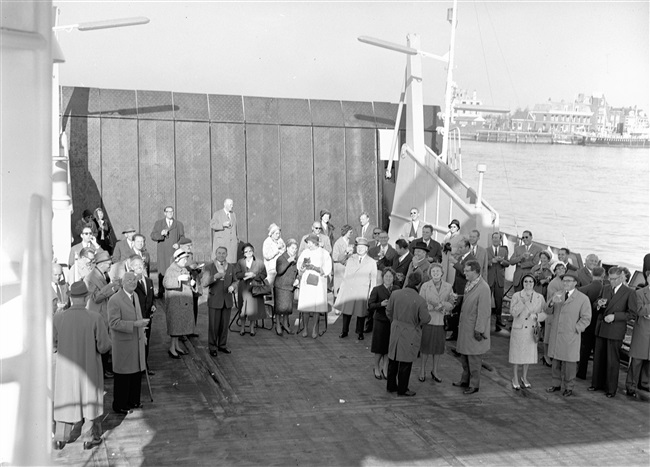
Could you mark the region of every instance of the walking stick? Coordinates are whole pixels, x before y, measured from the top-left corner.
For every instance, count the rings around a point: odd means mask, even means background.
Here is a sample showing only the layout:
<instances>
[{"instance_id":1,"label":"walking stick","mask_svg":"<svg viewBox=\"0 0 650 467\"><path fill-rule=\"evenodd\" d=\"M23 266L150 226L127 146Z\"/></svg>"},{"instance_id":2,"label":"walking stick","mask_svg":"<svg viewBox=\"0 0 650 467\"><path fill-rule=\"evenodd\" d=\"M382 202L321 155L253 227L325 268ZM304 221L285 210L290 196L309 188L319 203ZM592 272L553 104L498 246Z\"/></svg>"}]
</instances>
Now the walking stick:
<instances>
[{"instance_id":1,"label":"walking stick","mask_svg":"<svg viewBox=\"0 0 650 467\"><path fill-rule=\"evenodd\" d=\"M144 373L145 373L148 390L150 397L150 402L154 402L149 376L148 371L146 364L145 363L145 368ZM139 331L138 333L138 346L139 348L140 336Z\"/></svg>"}]
</instances>

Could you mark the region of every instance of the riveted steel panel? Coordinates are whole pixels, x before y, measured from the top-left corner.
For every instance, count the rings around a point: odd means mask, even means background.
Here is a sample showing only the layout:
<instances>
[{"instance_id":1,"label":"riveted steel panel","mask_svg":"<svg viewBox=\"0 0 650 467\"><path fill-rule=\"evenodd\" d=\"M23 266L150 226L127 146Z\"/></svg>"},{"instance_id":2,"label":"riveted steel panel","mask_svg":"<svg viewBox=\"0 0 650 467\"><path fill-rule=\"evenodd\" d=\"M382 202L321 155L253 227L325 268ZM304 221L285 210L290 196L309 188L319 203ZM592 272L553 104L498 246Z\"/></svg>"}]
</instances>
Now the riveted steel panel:
<instances>
[{"instance_id":1,"label":"riveted steel panel","mask_svg":"<svg viewBox=\"0 0 650 467\"><path fill-rule=\"evenodd\" d=\"M282 235L284 239L294 238L300 241L301 236L310 231L310 226L314 219L313 190L313 178L312 135L310 127L301 127L297 126L285 127L280 126L281 166L281 204L282 208L281 223Z\"/></svg>"},{"instance_id":2,"label":"riveted steel panel","mask_svg":"<svg viewBox=\"0 0 650 467\"><path fill-rule=\"evenodd\" d=\"M277 99L273 98L257 97L250 97L244 96L244 111L245 121L248 123L255 123L278 124L278 108Z\"/></svg>"},{"instance_id":3,"label":"riveted steel panel","mask_svg":"<svg viewBox=\"0 0 650 467\"><path fill-rule=\"evenodd\" d=\"M136 94L134 90L100 89L100 112L102 117L121 118L129 118L133 119L137 117Z\"/></svg>"},{"instance_id":4,"label":"riveted steel panel","mask_svg":"<svg viewBox=\"0 0 650 467\"><path fill-rule=\"evenodd\" d=\"M146 237L147 247L153 262L157 261L156 243L151 240L151 234L155 221L164 217L163 208L168 205L175 206L175 175L174 136L174 122L167 120L140 120L138 124L139 182L140 216L140 232Z\"/></svg>"},{"instance_id":5,"label":"riveted steel panel","mask_svg":"<svg viewBox=\"0 0 650 467\"><path fill-rule=\"evenodd\" d=\"M336 227L335 237L340 235L340 227L348 223L346 203L345 154L345 130L341 128L331 128L313 127L314 180L314 210L317 215L323 209L329 209L332 213L331 223Z\"/></svg>"},{"instance_id":6,"label":"riveted steel panel","mask_svg":"<svg viewBox=\"0 0 650 467\"><path fill-rule=\"evenodd\" d=\"M372 103L366 102L342 101L341 104L344 117L345 125L347 127L376 128L375 117Z\"/></svg>"},{"instance_id":7,"label":"riveted steel panel","mask_svg":"<svg viewBox=\"0 0 650 467\"><path fill-rule=\"evenodd\" d=\"M318 100L310 100L310 104L313 126L319 126L344 127L344 120L343 113L340 101Z\"/></svg>"},{"instance_id":8,"label":"riveted steel panel","mask_svg":"<svg viewBox=\"0 0 650 467\"><path fill-rule=\"evenodd\" d=\"M268 226L272 223L279 223L281 219L280 168L280 158L278 129L277 125L256 125L246 124L246 133L247 166L248 240L257 249L257 256L261 258L261 250L262 244L267 235Z\"/></svg>"},{"instance_id":9,"label":"riveted steel panel","mask_svg":"<svg viewBox=\"0 0 650 467\"><path fill-rule=\"evenodd\" d=\"M311 116L309 102L307 99L278 99L278 105L279 123L289 125L311 125Z\"/></svg>"},{"instance_id":10,"label":"riveted steel panel","mask_svg":"<svg viewBox=\"0 0 650 467\"><path fill-rule=\"evenodd\" d=\"M247 191L246 170L246 146L244 125L237 123L212 123L211 128L212 200L212 214L223 207L224 200L228 198L232 199L234 203L234 211L238 220L237 231L239 239L247 239L247 210L246 195Z\"/></svg>"},{"instance_id":11,"label":"riveted steel panel","mask_svg":"<svg viewBox=\"0 0 650 467\"><path fill-rule=\"evenodd\" d=\"M372 225L378 225L378 211L377 156L376 151L376 131L369 129L353 129L347 128L345 132L345 146L347 205L348 218L352 223L353 227L358 228L358 216L364 211L368 213Z\"/></svg>"},{"instance_id":12,"label":"riveted steel panel","mask_svg":"<svg viewBox=\"0 0 650 467\"><path fill-rule=\"evenodd\" d=\"M198 261L210 260L211 255L211 231L209 225L211 216L210 143L209 124L202 122L182 122L176 121L175 126L176 172L176 218L185 225L185 235L193 241L194 258Z\"/></svg>"},{"instance_id":13,"label":"riveted steel panel","mask_svg":"<svg viewBox=\"0 0 650 467\"><path fill-rule=\"evenodd\" d=\"M139 230L138 154L137 121L128 119L101 118L101 125L102 197L106 212L118 239L122 237L121 233L124 228L131 226Z\"/></svg>"},{"instance_id":14,"label":"riveted steel panel","mask_svg":"<svg viewBox=\"0 0 650 467\"><path fill-rule=\"evenodd\" d=\"M137 90L136 94L138 113L138 118L141 120L147 119L164 120L174 120L174 107L171 92L153 91L143 91Z\"/></svg>"},{"instance_id":15,"label":"riveted steel panel","mask_svg":"<svg viewBox=\"0 0 650 467\"><path fill-rule=\"evenodd\" d=\"M61 89L61 108L64 116L83 116L98 115L100 110L100 90L96 88L74 87L69 87L63 86Z\"/></svg>"},{"instance_id":16,"label":"riveted steel panel","mask_svg":"<svg viewBox=\"0 0 650 467\"><path fill-rule=\"evenodd\" d=\"M65 130L69 145L71 188L71 194L74 212L72 214L71 225L73 229L85 209L93 210L101 205L101 181L101 161L100 118L72 117L68 119ZM80 237L76 237L73 243L77 243Z\"/></svg>"},{"instance_id":17,"label":"riveted steel panel","mask_svg":"<svg viewBox=\"0 0 650 467\"><path fill-rule=\"evenodd\" d=\"M207 94L178 93L174 92L173 94L174 114L176 120L199 121L209 121L208 103Z\"/></svg>"},{"instance_id":18,"label":"riveted steel panel","mask_svg":"<svg viewBox=\"0 0 650 467\"><path fill-rule=\"evenodd\" d=\"M374 102L373 104L376 124L377 128L390 129L394 129L398 110L398 104L394 104L383 102ZM401 120L401 126L405 128L405 113L403 112Z\"/></svg>"},{"instance_id":19,"label":"riveted steel panel","mask_svg":"<svg viewBox=\"0 0 650 467\"><path fill-rule=\"evenodd\" d=\"M210 120L214 122L227 122L240 123L244 122L243 97L238 95L208 95Z\"/></svg>"}]
</instances>

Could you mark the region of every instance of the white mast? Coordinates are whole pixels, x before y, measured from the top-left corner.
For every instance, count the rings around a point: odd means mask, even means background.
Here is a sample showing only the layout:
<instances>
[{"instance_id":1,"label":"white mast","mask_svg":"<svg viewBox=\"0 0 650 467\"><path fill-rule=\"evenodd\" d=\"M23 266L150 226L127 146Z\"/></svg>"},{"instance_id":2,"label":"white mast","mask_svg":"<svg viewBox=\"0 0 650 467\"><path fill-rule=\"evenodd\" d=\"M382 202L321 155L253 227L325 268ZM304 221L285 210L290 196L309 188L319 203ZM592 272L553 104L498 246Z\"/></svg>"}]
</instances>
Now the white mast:
<instances>
[{"instance_id":1,"label":"white mast","mask_svg":"<svg viewBox=\"0 0 650 467\"><path fill-rule=\"evenodd\" d=\"M447 77L445 99L445 114L443 130L443 142L441 154L442 159L445 163L449 163L449 142L451 119L453 110L452 105L453 70L454 62L454 58L455 36L457 20L457 0L454 0L451 10L451 19L448 11L448 19L451 23L451 35L449 51Z\"/></svg>"}]
</instances>

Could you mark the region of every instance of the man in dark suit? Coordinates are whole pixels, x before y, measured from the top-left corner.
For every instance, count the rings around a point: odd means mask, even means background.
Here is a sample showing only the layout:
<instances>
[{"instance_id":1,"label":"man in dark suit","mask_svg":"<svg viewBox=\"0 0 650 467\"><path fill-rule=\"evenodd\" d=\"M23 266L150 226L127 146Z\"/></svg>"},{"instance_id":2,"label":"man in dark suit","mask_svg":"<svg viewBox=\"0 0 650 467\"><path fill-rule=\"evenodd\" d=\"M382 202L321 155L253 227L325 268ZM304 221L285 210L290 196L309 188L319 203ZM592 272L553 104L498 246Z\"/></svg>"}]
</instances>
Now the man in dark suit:
<instances>
[{"instance_id":1,"label":"man in dark suit","mask_svg":"<svg viewBox=\"0 0 650 467\"><path fill-rule=\"evenodd\" d=\"M174 219L174 210L172 206L166 206L164 210L165 218L157 220L153 228L151 235L151 239L157 243L157 260L158 282L158 298L164 298L164 289L163 282L164 274L171 263L174 252L179 248L178 243L184 236L184 227L182 223Z\"/></svg>"},{"instance_id":2,"label":"man in dark suit","mask_svg":"<svg viewBox=\"0 0 650 467\"><path fill-rule=\"evenodd\" d=\"M627 327L627 321L635 315L637 308L635 291L623 283L625 276L619 267L611 267L608 272L609 276L610 287L604 288L601 297L597 300L595 311L598 315L595 332L596 337L592 378L592 384L588 389L592 391L604 389L608 398L614 397L617 390L620 367L620 351Z\"/></svg>"},{"instance_id":3,"label":"man in dark suit","mask_svg":"<svg viewBox=\"0 0 650 467\"><path fill-rule=\"evenodd\" d=\"M387 267L392 266L394 259L398 257L396 250L388 243L389 239L388 233L385 231L381 231L378 237L378 245L375 246L369 249L368 254L369 256L377 261L377 269L382 271Z\"/></svg>"},{"instance_id":4,"label":"man in dark suit","mask_svg":"<svg viewBox=\"0 0 650 467\"><path fill-rule=\"evenodd\" d=\"M80 234L81 242L76 244L72 246L69 255L68 264L68 268L72 268L75 262L81 255L81 250L84 248L92 248L96 252L102 250L100 246L97 242L94 233L90 227L86 227L82 229ZM80 278L77 278L72 282L80 280Z\"/></svg>"},{"instance_id":5,"label":"man in dark suit","mask_svg":"<svg viewBox=\"0 0 650 467\"><path fill-rule=\"evenodd\" d=\"M454 293L458 295L458 299L452 312L448 319L448 329L453 334L446 340L451 341L456 341L458 337L458 329L460 316L465 288L467 282L465 274L465 266L468 261L476 259L471 252L469 240L462 238L458 244L458 260L455 256L450 256L450 261L456 271L454 282L452 286Z\"/></svg>"},{"instance_id":6,"label":"man in dark suit","mask_svg":"<svg viewBox=\"0 0 650 467\"><path fill-rule=\"evenodd\" d=\"M516 265L516 268L513 279L513 286L515 287L515 291L519 291L523 289L521 282L523 275L530 272L533 267L539 262L539 255L542 250L542 248L532 243L533 234L527 230L522 233L522 244L515 247L513 254L509 261L509 265Z\"/></svg>"},{"instance_id":7,"label":"man in dark suit","mask_svg":"<svg viewBox=\"0 0 650 467\"><path fill-rule=\"evenodd\" d=\"M108 303L108 313L112 339L113 368L115 375L112 407L114 412L124 415L128 414L131 409L142 407L140 400L142 372L146 370L145 355L145 340L144 329L150 320L142 318L139 300L135 297L134 292L137 286L137 279L134 272L130 271L123 276L121 289L111 297Z\"/></svg>"},{"instance_id":8,"label":"man in dark suit","mask_svg":"<svg viewBox=\"0 0 650 467\"><path fill-rule=\"evenodd\" d=\"M579 269L571 262L570 255L570 250L567 248L560 248L558 251L558 262L562 263L565 267L565 271L576 271Z\"/></svg>"},{"instance_id":9,"label":"man in dark suit","mask_svg":"<svg viewBox=\"0 0 650 467\"><path fill-rule=\"evenodd\" d=\"M117 242L114 248L112 259L114 264L127 259L131 256L136 253L134 250L134 242L133 238L136 231L134 227L126 227L122 232L125 237Z\"/></svg>"},{"instance_id":10,"label":"man in dark suit","mask_svg":"<svg viewBox=\"0 0 650 467\"><path fill-rule=\"evenodd\" d=\"M589 325L581 334L580 359L578 365L576 377L585 381L587 372L589 358L594 348L595 340L596 319L592 319ZM591 309L594 310L598 298L602 296L604 287L609 287L609 284L604 285L605 271L603 267L595 267L592 273L594 280L589 284L577 289L586 295L590 302Z\"/></svg>"},{"instance_id":11,"label":"man in dark suit","mask_svg":"<svg viewBox=\"0 0 650 467\"><path fill-rule=\"evenodd\" d=\"M495 306L492 310L492 314L496 316L496 326L495 331L498 332L506 327L501 320L505 278L505 269L509 266L508 255L508 246L501 245L502 239L500 232L494 232L491 237L492 246L487 249L488 269L488 275L487 282L490 287L494 300Z\"/></svg>"},{"instance_id":12,"label":"man in dark suit","mask_svg":"<svg viewBox=\"0 0 650 467\"><path fill-rule=\"evenodd\" d=\"M433 233L433 227L428 224L422 227L422 238L417 238L410 243L409 249L413 255L416 243L422 242L428 247L427 258L430 264L435 262L440 263L442 260L442 249L441 244L431 238Z\"/></svg>"},{"instance_id":13,"label":"man in dark suit","mask_svg":"<svg viewBox=\"0 0 650 467\"><path fill-rule=\"evenodd\" d=\"M480 232L477 230L472 230L469 235L470 249L471 252L479 263L481 267L481 271L480 273L482 278L487 282L488 268L488 257L486 249L478 244L480 237Z\"/></svg>"},{"instance_id":14,"label":"man in dark suit","mask_svg":"<svg viewBox=\"0 0 650 467\"><path fill-rule=\"evenodd\" d=\"M149 321L145 329L146 342L145 345L145 361L149 375L153 375L156 373L148 368L148 358L151 335L152 319L156 309L154 302L154 291L153 282L147 275L143 259L139 255L134 255L128 259L128 269L136 274L137 284L135 293L138 298L143 319L148 319Z\"/></svg>"},{"instance_id":15,"label":"man in dark suit","mask_svg":"<svg viewBox=\"0 0 650 467\"><path fill-rule=\"evenodd\" d=\"M580 287L587 285L593 280L593 269L600 264L599 258L594 254L589 254L585 260L585 265L577 271L578 281Z\"/></svg>"},{"instance_id":16,"label":"man in dark suit","mask_svg":"<svg viewBox=\"0 0 650 467\"><path fill-rule=\"evenodd\" d=\"M232 353L227 346L228 330L233 302L233 293L236 289L237 283L234 274L234 265L227 262L228 252L225 246L218 246L215 252L215 261L206 265L201 278L201 286L210 288L207 301L209 322L208 339L210 355L216 357L219 351L228 354Z\"/></svg>"},{"instance_id":17,"label":"man in dark suit","mask_svg":"<svg viewBox=\"0 0 650 467\"><path fill-rule=\"evenodd\" d=\"M413 258L413 256L408 247L408 242L404 239L398 239L395 244L395 248L397 256L393 261L392 268L396 271L395 284L395 288L402 288L408 270Z\"/></svg>"},{"instance_id":18,"label":"man in dark suit","mask_svg":"<svg viewBox=\"0 0 650 467\"><path fill-rule=\"evenodd\" d=\"M359 236L366 238L370 243L370 247L374 246L373 240L373 233L376 228L370 224L370 220L369 216L366 212L362 212L359 217L360 227L360 232Z\"/></svg>"},{"instance_id":19,"label":"man in dark suit","mask_svg":"<svg viewBox=\"0 0 650 467\"><path fill-rule=\"evenodd\" d=\"M150 264L151 260L150 255L145 246L146 242L145 236L137 232L133 237L134 244L133 247L135 254L142 258L147 277L151 276L150 275Z\"/></svg>"}]
</instances>

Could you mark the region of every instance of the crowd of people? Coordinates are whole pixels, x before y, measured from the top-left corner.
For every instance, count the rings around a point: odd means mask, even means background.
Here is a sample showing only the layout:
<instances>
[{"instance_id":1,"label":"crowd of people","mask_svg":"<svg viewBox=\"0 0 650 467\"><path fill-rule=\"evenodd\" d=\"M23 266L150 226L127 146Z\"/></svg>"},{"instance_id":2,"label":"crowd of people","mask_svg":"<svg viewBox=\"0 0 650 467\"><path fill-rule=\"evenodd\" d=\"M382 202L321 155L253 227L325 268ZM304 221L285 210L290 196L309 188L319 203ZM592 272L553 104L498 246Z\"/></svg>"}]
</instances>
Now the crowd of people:
<instances>
[{"instance_id":1,"label":"crowd of people","mask_svg":"<svg viewBox=\"0 0 650 467\"><path fill-rule=\"evenodd\" d=\"M170 359L180 359L187 353L180 342L197 334L198 301L201 294L207 293L209 355L231 354L228 342L233 309L242 335L255 336L260 320L273 319L275 332L317 339L325 333L329 311L342 320L340 339L348 338L352 317L357 340L372 332L373 373L375 378L386 381L386 390L401 396L415 396L409 385L412 364L420 358L419 381L426 381L428 367L433 381L441 384L440 365L448 341L453 341L463 369L459 379L452 383L469 396L479 391L483 356L490 350L492 328L507 337L507 326L502 317L506 267L515 266L509 310L512 319L508 362L513 365L512 390L530 389L529 366L540 363L551 367L551 385L545 390L572 397L576 378L586 379L589 359L594 352L590 391L603 391L608 398L616 396L622 343L629 323L634 321L625 393L633 398L639 388L647 392L650 340L650 253L644 262L645 286L636 291L629 287L630 271L616 266L604 270L597 256L589 254L583 267L574 265L567 247L559 250L557 257L533 242L533 234L526 230L511 255L500 232L493 232L486 247L480 245L480 231L462 232L459 220L452 220L441 243L433 239L434 227L420 220L418 207L410 209L410 219L392 245L387 231L372 225L368 213L360 213L358 226L342 225L337 237L330 210L324 209L301 239L283 239L281 228L273 222L258 256L255 246L240 239L233 200L227 199L210 221L213 240L213 260L201 265L194 260L192 241L185 236L184 225L174 217L173 206L164 207L164 217L155 222L150 237L157 247L157 295L151 275L151 257L146 248L146 237L128 225L122 232L124 238L112 244L113 231L101 208L84 212L75 229L81 241L72 246L67 265L53 264L53 303L56 362L54 408L56 450L66 446L72 425L83 420L89 424L83 448L90 449L100 444L104 378L113 378L113 412L124 415L140 407L141 378L156 374L148 365L152 316L161 305L165 311ZM295 312L299 316L297 329L290 319ZM543 342L543 355L538 355L538 342Z\"/></svg>"}]
</instances>

